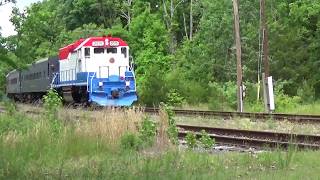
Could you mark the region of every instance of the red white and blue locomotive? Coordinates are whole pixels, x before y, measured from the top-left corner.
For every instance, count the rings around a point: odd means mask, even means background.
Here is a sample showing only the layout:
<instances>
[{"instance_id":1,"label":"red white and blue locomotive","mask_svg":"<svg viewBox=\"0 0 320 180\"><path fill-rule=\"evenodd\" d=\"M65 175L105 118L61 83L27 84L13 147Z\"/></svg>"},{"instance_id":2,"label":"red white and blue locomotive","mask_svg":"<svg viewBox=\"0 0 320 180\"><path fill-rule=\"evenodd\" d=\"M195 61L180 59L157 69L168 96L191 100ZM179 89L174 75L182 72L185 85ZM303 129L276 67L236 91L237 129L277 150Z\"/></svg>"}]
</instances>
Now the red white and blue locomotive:
<instances>
[{"instance_id":1,"label":"red white and blue locomotive","mask_svg":"<svg viewBox=\"0 0 320 180\"><path fill-rule=\"evenodd\" d=\"M19 71L15 70L11 72L7 75L7 93L9 97L24 101L29 101L36 98L42 97L49 88L54 88L59 92L65 101L72 101L78 103L94 103L103 106L130 106L133 102L137 101L135 78L132 61L129 55L129 48L126 42L119 38L108 36L90 37L85 39L81 39L60 49L58 57L54 57L43 59L29 66L28 69Z\"/></svg>"}]
</instances>

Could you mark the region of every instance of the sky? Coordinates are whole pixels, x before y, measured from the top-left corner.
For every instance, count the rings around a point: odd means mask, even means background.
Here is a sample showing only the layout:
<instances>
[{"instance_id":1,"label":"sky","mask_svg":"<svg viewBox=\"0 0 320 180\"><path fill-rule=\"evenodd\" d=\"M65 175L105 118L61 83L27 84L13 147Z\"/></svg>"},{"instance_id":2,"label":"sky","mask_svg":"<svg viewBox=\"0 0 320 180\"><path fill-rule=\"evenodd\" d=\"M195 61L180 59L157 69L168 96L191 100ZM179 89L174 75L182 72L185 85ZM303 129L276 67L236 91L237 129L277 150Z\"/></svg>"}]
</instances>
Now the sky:
<instances>
[{"instance_id":1,"label":"sky","mask_svg":"<svg viewBox=\"0 0 320 180\"><path fill-rule=\"evenodd\" d=\"M0 21L1 33L3 37L5 37L16 34L16 33L14 30L14 28L10 21L9 21L12 9L15 5L11 3L10 3L0 6ZM16 6L21 10L33 3L40 1L42 0L15 0L17 1Z\"/></svg>"}]
</instances>

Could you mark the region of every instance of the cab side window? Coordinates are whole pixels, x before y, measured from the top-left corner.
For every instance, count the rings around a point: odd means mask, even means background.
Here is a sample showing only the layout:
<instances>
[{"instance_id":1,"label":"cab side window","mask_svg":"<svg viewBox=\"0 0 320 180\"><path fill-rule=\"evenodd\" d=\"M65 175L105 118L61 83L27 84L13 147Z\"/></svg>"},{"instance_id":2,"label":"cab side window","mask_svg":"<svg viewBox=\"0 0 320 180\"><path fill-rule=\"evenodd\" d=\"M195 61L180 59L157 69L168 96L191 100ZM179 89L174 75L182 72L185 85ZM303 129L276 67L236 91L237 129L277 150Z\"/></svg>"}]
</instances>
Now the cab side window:
<instances>
[{"instance_id":1,"label":"cab side window","mask_svg":"<svg viewBox=\"0 0 320 180\"><path fill-rule=\"evenodd\" d=\"M121 54L123 54L126 59L127 57L127 48L126 47L122 47L121 50Z\"/></svg>"},{"instance_id":2,"label":"cab side window","mask_svg":"<svg viewBox=\"0 0 320 180\"><path fill-rule=\"evenodd\" d=\"M90 48L85 48L85 57L90 57Z\"/></svg>"}]
</instances>

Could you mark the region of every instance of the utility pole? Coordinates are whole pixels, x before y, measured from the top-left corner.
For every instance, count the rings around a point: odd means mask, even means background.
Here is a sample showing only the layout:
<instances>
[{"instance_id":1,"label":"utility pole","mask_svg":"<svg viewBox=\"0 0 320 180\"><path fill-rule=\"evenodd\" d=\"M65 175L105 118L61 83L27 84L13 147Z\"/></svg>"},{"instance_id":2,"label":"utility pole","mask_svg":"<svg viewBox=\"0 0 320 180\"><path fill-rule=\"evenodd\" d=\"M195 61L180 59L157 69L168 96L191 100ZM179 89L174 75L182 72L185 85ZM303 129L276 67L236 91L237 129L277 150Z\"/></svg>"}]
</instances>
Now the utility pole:
<instances>
[{"instance_id":1,"label":"utility pole","mask_svg":"<svg viewBox=\"0 0 320 180\"><path fill-rule=\"evenodd\" d=\"M190 38L188 39L192 40L193 36L193 6L192 8L193 4L193 0L190 0Z\"/></svg>"},{"instance_id":2,"label":"utility pole","mask_svg":"<svg viewBox=\"0 0 320 180\"><path fill-rule=\"evenodd\" d=\"M268 78L270 74L269 71L269 62L268 55L269 57L268 41L267 20L265 12L265 0L260 0L260 7L261 25L260 29L261 31L263 44L262 47L262 53L264 65L264 69L265 77Z\"/></svg>"},{"instance_id":3,"label":"utility pole","mask_svg":"<svg viewBox=\"0 0 320 180\"><path fill-rule=\"evenodd\" d=\"M237 67L237 88L238 86L237 93L238 111L241 112L243 112L243 96L242 89L243 91L242 80L242 71L241 58L242 54L241 49L240 27L239 17L238 0L233 0L234 19L235 37L236 49Z\"/></svg>"},{"instance_id":4,"label":"utility pole","mask_svg":"<svg viewBox=\"0 0 320 180\"><path fill-rule=\"evenodd\" d=\"M267 112L272 112L274 109L274 99L273 90L272 77L270 77L269 64L269 58L268 35L267 19L265 10L266 0L260 0L260 19L261 17L260 26L260 33L262 36L262 52L261 54L264 66L264 73L262 74L263 90L265 108L266 113Z\"/></svg>"}]
</instances>

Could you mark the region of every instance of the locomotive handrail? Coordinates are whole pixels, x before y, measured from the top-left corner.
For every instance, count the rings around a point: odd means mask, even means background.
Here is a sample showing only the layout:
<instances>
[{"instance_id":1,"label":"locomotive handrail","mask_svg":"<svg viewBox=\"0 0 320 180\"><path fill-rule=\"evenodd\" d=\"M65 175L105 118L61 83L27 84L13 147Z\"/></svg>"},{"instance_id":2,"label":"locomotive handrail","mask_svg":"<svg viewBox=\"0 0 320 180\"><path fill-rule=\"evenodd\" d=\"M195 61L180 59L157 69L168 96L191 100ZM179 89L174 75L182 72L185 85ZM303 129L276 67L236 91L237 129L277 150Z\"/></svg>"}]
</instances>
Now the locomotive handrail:
<instances>
[{"instance_id":1,"label":"locomotive handrail","mask_svg":"<svg viewBox=\"0 0 320 180\"><path fill-rule=\"evenodd\" d=\"M76 69L67 69L69 70L60 71L60 78L64 78L63 82L64 81L67 81L76 80Z\"/></svg>"},{"instance_id":2,"label":"locomotive handrail","mask_svg":"<svg viewBox=\"0 0 320 180\"><path fill-rule=\"evenodd\" d=\"M135 80L135 74L133 70L131 71L133 76L134 82ZM136 83L134 83L135 87L134 91L135 89L136 91Z\"/></svg>"},{"instance_id":3,"label":"locomotive handrail","mask_svg":"<svg viewBox=\"0 0 320 180\"><path fill-rule=\"evenodd\" d=\"M59 73L53 73L54 76L53 76L51 84L51 88L52 88L56 78L58 74Z\"/></svg>"},{"instance_id":4,"label":"locomotive handrail","mask_svg":"<svg viewBox=\"0 0 320 180\"><path fill-rule=\"evenodd\" d=\"M92 83L93 79L96 74L96 72L94 72L93 76L91 76L90 89L91 94L92 92Z\"/></svg>"},{"instance_id":5,"label":"locomotive handrail","mask_svg":"<svg viewBox=\"0 0 320 180\"><path fill-rule=\"evenodd\" d=\"M87 92L89 92L89 78L90 72L87 72L87 84L86 82L87 86Z\"/></svg>"}]
</instances>

